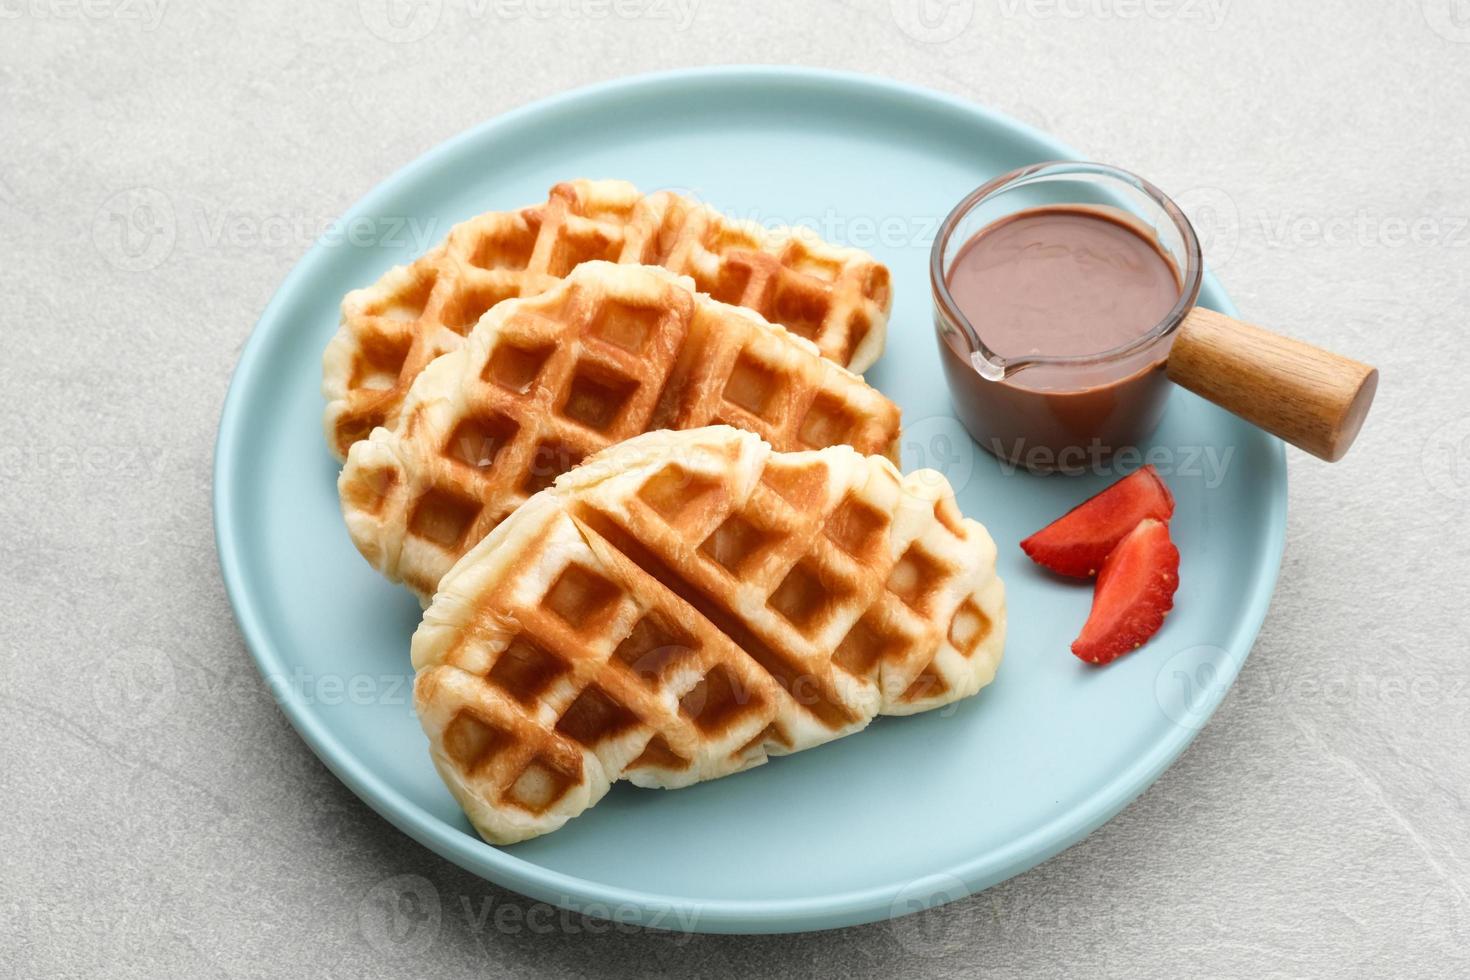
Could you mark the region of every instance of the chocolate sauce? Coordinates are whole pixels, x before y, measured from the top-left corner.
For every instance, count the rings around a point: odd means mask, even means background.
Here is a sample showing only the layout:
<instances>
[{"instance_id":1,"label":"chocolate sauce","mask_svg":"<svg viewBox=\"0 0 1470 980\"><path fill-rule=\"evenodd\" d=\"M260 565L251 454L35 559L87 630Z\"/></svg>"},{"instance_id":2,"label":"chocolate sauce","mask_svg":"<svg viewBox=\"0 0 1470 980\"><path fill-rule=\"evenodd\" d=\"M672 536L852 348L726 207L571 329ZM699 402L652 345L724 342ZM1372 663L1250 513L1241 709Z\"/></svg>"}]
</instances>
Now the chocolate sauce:
<instances>
[{"instance_id":1,"label":"chocolate sauce","mask_svg":"<svg viewBox=\"0 0 1470 980\"><path fill-rule=\"evenodd\" d=\"M990 349L1006 359L1030 355L1065 356L1100 354L1135 340L1162 322L1180 296L1180 279L1175 265L1157 246L1120 220L1103 212L1071 207L1048 207L1019 212L986 227L961 247L946 277L953 300Z\"/></svg>"},{"instance_id":2,"label":"chocolate sauce","mask_svg":"<svg viewBox=\"0 0 1470 980\"><path fill-rule=\"evenodd\" d=\"M1144 229L1133 227L1123 215L1079 205L1042 207L1016 213L982 229L961 247L944 278L955 305L990 350L1003 358L1103 355L1146 335L1167 318L1182 294L1179 269ZM1167 337L1130 354L1079 365L1040 363L997 381L984 379L974 368L963 334L944 328L945 312L940 310L942 359L959 415L977 441L996 454L1040 471L1070 468L1062 454L1084 449L1100 457L1145 438L1157 423L1169 390L1162 369L1170 341Z\"/></svg>"}]
</instances>

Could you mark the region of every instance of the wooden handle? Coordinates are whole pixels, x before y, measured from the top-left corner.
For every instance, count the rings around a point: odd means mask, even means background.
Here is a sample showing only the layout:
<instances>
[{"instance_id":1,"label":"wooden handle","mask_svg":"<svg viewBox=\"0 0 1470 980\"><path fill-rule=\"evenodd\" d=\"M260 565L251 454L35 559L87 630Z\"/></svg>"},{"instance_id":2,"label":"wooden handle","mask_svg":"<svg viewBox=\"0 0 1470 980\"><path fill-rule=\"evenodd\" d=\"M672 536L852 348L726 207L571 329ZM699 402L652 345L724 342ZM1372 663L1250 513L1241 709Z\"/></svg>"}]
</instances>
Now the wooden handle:
<instances>
[{"instance_id":1,"label":"wooden handle","mask_svg":"<svg viewBox=\"0 0 1470 980\"><path fill-rule=\"evenodd\" d=\"M1166 365L1169 379L1292 444L1326 461L1337 461L1347 452L1362 426L1376 391L1378 374L1375 368L1204 308L1194 308L1179 327Z\"/></svg>"}]
</instances>

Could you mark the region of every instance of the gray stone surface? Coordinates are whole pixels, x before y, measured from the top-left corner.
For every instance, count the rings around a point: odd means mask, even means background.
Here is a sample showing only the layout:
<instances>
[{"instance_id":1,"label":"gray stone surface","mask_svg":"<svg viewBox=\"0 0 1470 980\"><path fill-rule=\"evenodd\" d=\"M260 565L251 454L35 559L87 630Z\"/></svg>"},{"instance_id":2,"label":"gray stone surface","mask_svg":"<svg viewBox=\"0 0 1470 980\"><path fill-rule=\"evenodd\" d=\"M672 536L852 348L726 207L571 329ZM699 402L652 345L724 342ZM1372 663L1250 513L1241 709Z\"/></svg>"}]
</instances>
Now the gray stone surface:
<instances>
[{"instance_id":1,"label":"gray stone surface","mask_svg":"<svg viewBox=\"0 0 1470 980\"><path fill-rule=\"evenodd\" d=\"M539 20L514 3L421 0L427 21L385 21L383 0L341 4L0 0L0 384L10 417L0 436L0 644L7 668L0 696L0 974L8 976L591 976L698 975L1459 976L1470 972L1470 721L1464 583L1470 572L1470 420L1465 305L1470 296L1470 11L1462 0L1357 0L1331 5L1236 0L931 0L929 21L915 19L920 0L675 4L688 18L588 18L579 3L543 3ZM461 872L395 831L331 778L286 723L251 667L218 580L209 510L211 448L230 371L258 313L319 228L397 166L496 112L588 82L661 67L737 61L827 65L882 74L970 97L1043 126L1094 156L1152 175L1202 213L1218 273L1248 315L1379 363L1385 378L1375 415L1350 459L1331 467L1292 454L1290 539L1278 594L1256 650L1220 713L1176 766L1116 820L1060 857L987 893L900 924L773 938L667 936L565 918ZM427 899L405 933L385 928L385 901ZM129 246L110 215L136 219ZM225 218L248 234L219 235Z\"/></svg>"}]
</instances>

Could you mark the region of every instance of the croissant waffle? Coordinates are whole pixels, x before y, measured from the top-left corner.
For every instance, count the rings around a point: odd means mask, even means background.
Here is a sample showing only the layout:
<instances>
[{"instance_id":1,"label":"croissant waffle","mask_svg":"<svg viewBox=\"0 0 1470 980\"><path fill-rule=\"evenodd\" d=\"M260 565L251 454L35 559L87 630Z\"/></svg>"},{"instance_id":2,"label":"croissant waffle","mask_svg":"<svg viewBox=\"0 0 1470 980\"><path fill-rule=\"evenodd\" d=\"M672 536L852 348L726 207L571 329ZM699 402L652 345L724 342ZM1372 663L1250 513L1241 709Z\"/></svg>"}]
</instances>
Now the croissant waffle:
<instances>
[{"instance_id":1,"label":"croissant waffle","mask_svg":"<svg viewBox=\"0 0 1470 980\"><path fill-rule=\"evenodd\" d=\"M408 266L394 267L372 286L349 293L343 300L341 327L324 354L323 392L328 402L324 420L327 442L339 459L377 426L393 426L414 378L438 355L457 348L485 311L504 299L533 295L548 288L586 260L658 265L693 278L699 290L719 300L745 306L813 341L823 355L859 373L875 362L882 350L891 297L889 271L864 251L825 244L809 229L765 229L756 223L736 221L669 190L644 196L626 182L577 180L555 185L545 203L517 211L487 213L454 227L445 241Z\"/></svg>"},{"instance_id":2,"label":"croissant waffle","mask_svg":"<svg viewBox=\"0 0 1470 980\"><path fill-rule=\"evenodd\" d=\"M344 515L356 547L388 578L403 581L427 603L445 572L518 505L593 452L648 430L728 423L757 433L781 451L848 443L863 453L896 453L899 409L860 378L819 356L809 342L762 320L756 313L692 293L694 282L658 268L591 262L538 296L501 303L484 317L461 348L432 362L412 386L395 429L380 428L353 447L338 482Z\"/></svg>"},{"instance_id":3,"label":"croissant waffle","mask_svg":"<svg viewBox=\"0 0 1470 980\"><path fill-rule=\"evenodd\" d=\"M416 706L440 774L482 836L501 845L553 831L597 802L619 778L647 787L679 787L740 771L862 729L875 715L926 711L974 694L992 679L1001 657L1006 623L1003 587L995 572L996 548L983 526L959 515L944 479L930 470L902 476L888 460L841 447L781 454L751 433L719 427L642 435L590 459L515 512L449 572L412 641Z\"/></svg>"}]
</instances>

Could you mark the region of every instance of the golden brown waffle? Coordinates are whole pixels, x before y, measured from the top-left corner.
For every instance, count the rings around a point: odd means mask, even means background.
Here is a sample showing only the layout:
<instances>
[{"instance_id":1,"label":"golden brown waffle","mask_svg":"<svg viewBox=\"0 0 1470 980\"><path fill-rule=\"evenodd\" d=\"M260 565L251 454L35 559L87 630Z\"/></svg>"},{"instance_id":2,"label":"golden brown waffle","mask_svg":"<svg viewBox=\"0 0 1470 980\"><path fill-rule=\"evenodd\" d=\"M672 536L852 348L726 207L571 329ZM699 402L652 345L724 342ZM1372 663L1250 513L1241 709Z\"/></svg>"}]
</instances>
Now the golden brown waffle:
<instances>
[{"instance_id":1,"label":"golden brown waffle","mask_svg":"<svg viewBox=\"0 0 1470 980\"><path fill-rule=\"evenodd\" d=\"M751 433L722 426L643 435L602 452L518 509L448 573L412 641L416 705L437 769L483 837L504 844L553 831L595 803L621 777L641 786L674 788L729 774L861 730L877 714L909 714L951 703L989 684L1001 659L1006 624L1003 587L995 572L996 547L982 525L959 516L947 482L930 470L903 477L889 461L842 446L782 455Z\"/></svg>"},{"instance_id":2,"label":"golden brown waffle","mask_svg":"<svg viewBox=\"0 0 1470 980\"><path fill-rule=\"evenodd\" d=\"M582 262L596 260L658 265L693 278L699 290L721 301L744 306L814 342L824 355L860 374L881 355L891 295L889 271L865 252L825 244L809 229L765 229L754 223L735 221L670 191L644 196L626 182L578 180L555 185L546 203L518 211L488 213L453 227L447 240L410 265L393 268L372 286L349 293L343 301L341 327L324 354L323 392L328 402L324 423L328 444L340 459L376 426L392 426L413 379L437 355L455 349L485 311L504 299L534 295L551 286Z\"/></svg>"},{"instance_id":3,"label":"golden brown waffle","mask_svg":"<svg viewBox=\"0 0 1470 980\"><path fill-rule=\"evenodd\" d=\"M345 518L356 547L388 578L403 581L427 603L444 573L519 504L595 451L653 428L684 429L723 422L754 431L782 451L847 443L866 453L896 453L900 410L863 380L818 355L811 344L745 310L692 292L693 282L658 268L592 261L538 296L501 303L483 318L461 348L436 360L415 380L395 429L380 428L353 447L338 484Z\"/></svg>"}]
</instances>

